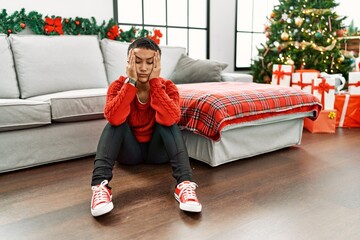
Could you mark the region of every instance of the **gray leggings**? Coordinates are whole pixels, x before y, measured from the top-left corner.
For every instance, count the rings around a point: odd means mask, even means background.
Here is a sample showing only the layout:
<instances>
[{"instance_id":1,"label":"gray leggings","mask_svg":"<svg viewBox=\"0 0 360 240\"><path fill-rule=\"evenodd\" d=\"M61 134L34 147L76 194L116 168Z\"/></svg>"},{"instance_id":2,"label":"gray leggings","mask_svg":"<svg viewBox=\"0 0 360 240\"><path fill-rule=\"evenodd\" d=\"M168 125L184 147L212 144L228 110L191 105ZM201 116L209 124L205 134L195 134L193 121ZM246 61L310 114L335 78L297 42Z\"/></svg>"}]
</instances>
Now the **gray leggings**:
<instances>
[{"instance_id":1,"label":"gray leggings","mask_svg":"<svg viewBox=\"0 0 360 240\"><path fill-rule=\"evenodd\" d=\"M91 186L98 185L104 180L112 180L112 171L116 161L122 164L132 165L142 163L158 164L163 163L170 162L172 168L173 176L178 183L187 180L192 181L192 172L186 147L180 131L178 125L175 124L169 127L156 123L152 137L149 143L139 143L134 136L127 122L117 126L113 126L108 123L105 127L100 138L94 162L94 167Z\"/></svg>"}]
</instances>

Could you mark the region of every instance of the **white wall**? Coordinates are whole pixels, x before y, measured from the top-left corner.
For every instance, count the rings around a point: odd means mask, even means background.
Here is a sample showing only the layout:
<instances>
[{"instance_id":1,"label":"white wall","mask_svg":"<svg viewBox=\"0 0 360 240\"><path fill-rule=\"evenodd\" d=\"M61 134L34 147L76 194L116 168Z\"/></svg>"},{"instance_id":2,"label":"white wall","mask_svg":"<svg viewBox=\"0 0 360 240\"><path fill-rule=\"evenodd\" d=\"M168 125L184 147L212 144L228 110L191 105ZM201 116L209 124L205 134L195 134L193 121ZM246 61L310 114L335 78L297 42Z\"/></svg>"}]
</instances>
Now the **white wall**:
<instances>
[{"instance_id":1,"label":"white wall","mask_svg":"<svg viewBox=\"0 0 360 240\"><path fill-rule=\"evenodd\" d=\"M108 20L113 17L113 0L57 0L59 1L51 0L0 0L0 9L6 9L9 14L24 7L27 13L31 11L36 11L40 13L44 16L49 15L56 15L64 17L73 17L80 16L86 18L95 17L99 24L104 20Z\"/></svg>"},{"instance_id":2,"label":"white wall","mask_svg":"<svg viewBox=\"0 0 360 240\"><path fill-rule=\"evenodd\" d=\"M22 8L25 8L27 12L31 10L35 10L45 15L57 15L65 17L72 17L79 16L88 18L94 16L99 22L110 19L113 15L112 0L62 0L58 1L52 0L0 0L0 9L7 9L9 13ZM235 14L236 0L210 0L210 59L228 63L230 65L224 70L227 72L234 72L235 46ZM353 7L353 0L341 0L341 4L336 9L339 15L349 15L347 22L350 23L351 19L354 19L357 26L360 26L360 15L357 14L358 9Z\"/></svg>"},{"instance_id":3,"label":"white wall","mask_svg":"<svg viewBox=\"0 0 360 240\"><path fill-rule=\"evenodd\" d=\"M235 14L236 0L210 0L210 17L211 15L210 24L210 59L219 61L224 62L229 64L225 71L228 72L234 72L235 36Z\"/></svg>"}]
</instances>

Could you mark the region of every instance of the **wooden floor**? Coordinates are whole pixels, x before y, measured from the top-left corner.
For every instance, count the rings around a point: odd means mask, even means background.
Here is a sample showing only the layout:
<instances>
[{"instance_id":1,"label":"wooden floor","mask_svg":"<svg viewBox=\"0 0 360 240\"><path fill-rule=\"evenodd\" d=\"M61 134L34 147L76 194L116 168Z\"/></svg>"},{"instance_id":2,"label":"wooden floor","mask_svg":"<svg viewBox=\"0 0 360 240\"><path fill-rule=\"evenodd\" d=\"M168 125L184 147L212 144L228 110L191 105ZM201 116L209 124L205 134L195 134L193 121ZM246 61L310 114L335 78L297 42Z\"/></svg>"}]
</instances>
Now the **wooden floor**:
<instances>
[{"instance_id":1,"label":"wooden floor","mask_svg":"<svg viewBox=\"0 0 360 240\"><path fill-rule=\"evenodd\" d=\"M191 214L180 211L173 196L174 182L168 165L142 165L134 167L116 167L114 171L115 176L111 184L113 191L114 210L107 215L94 219L90 213L90 200L91 196L90 181L93 157L59 163L0 175L0 239L9 240L34 239L38 240L71 239L127 239L176 240L180 239L193 240L209 239L214 240L244 239L307 240L351 240L360 239L360 129L338 129L336 134L311 134L305 130L301 145L230 163L214 168L195 160L191 161L194 177L199 186L197 193L203 204L202 214Z\"/></svg>"}]
</instances>

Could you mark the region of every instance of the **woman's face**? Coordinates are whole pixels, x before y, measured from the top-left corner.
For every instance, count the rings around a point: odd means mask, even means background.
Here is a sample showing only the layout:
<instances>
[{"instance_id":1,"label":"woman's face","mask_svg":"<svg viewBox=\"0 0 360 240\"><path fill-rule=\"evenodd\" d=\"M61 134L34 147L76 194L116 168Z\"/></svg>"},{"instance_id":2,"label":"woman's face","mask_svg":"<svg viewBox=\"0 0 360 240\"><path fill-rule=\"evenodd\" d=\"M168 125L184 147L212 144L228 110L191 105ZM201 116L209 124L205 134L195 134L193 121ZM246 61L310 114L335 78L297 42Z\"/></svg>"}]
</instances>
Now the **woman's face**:
<instances>
[{"instance_id":1,"label":"woman's face","mask_svg":"<svg viewBox=\"0 0 360 240\"><path fill-rule=\"evenodd\" d=\"M146 83L149 79L151 73L153 69L153 67L155 51L150 49L136 48L134 48L134 53L136 57L135 61L136 69L138 80L139 82Z\"/></svg>"}]
</instances>

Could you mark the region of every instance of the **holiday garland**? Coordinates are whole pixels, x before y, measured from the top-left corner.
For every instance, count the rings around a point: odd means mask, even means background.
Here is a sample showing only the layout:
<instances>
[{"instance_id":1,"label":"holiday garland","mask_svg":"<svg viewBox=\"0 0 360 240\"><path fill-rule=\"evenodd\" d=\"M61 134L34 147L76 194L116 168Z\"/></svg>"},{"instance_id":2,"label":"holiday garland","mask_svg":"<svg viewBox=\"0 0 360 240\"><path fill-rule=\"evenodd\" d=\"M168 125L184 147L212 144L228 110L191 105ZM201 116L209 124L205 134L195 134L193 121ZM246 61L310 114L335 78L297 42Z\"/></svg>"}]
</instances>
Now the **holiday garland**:
<instances>
[{"instance_id":1,"label":"holiday garland","mask_svg":"<svg viewBox=\"0 0 360 240\"><path fill-rule=\"evenodd\" d=\"M88 18L77 17L73 18L65 18L58 16L48 16L43 17L43 15L35 11L25 12L25 9L21 9L20 11L16 11L9 15L5 9L2 9L0 13L0 32L9 35L18 33L28 28L35 34L44 35L98 35L101 39L105 38L125 42L131 42L138 38L145 37L152 39L158 44L160 43L160 39L163 34L155 28L153 32L143 28L141 29L133 26L129 30L125 31L118 26L112 18L106 22L104 21L99 25L94 17Z\"/></svg>"}]
</instances>

